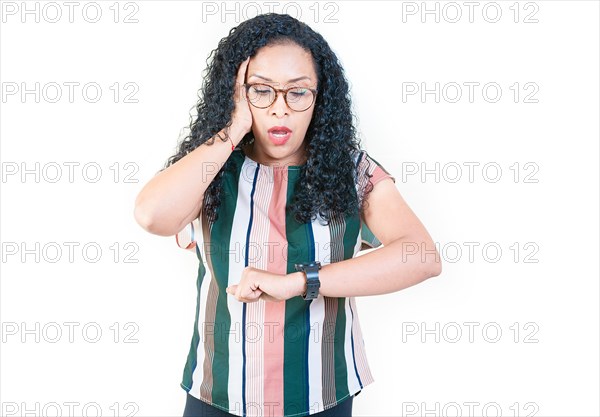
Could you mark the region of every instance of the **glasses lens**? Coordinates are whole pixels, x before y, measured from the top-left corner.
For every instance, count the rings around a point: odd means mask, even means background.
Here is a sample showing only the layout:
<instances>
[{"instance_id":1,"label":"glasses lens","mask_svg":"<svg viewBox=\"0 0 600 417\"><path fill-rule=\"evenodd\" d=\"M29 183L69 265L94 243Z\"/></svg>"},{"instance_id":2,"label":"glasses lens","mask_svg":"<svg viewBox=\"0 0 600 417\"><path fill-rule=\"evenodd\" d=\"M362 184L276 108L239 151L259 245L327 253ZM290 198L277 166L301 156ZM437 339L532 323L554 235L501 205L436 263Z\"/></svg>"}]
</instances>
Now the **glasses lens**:
<instances>
[{"instance_id":1,"label":"glasses lens","mask_svg":"<svg viewBox=\"0 0 600 417\"><path fill-rule=\"evenodd\" d=\"M265 84L253 84L248 89L247 97L249 102L256 107L261 108L266 108L272 105L276 97L276 92L274 88ZM290 108L295 111L303 111L309 108L312 104L314 100L314 95L312 91L306 88L300 87L296 87L289 90L286 96L286 100Z\"/></svg>"},{"instance_id":2,"label":"glasses lens","mask_svg":"<svg viewBox=\"0 0 600 417\"><path fill-rule=\"evenodd\" d=\"M261 84L253 84L248 90L247 96L250 103L257 107L262 108L269 107L275 98L275 92L273 88L267 85Z\"/></svg>"},{"instance_id":3,"label":"glasses lens","mask_svg":"<svg viewBox=\"0 0 600 417\"><path fill-rule=\"evenodd\" d=\"M297 111L303 111L309 108L313 101L313 92L306 88L301 87L297 87L288 91L286 98L288 104L292 110Z\"/></svg>"}]
</instances>

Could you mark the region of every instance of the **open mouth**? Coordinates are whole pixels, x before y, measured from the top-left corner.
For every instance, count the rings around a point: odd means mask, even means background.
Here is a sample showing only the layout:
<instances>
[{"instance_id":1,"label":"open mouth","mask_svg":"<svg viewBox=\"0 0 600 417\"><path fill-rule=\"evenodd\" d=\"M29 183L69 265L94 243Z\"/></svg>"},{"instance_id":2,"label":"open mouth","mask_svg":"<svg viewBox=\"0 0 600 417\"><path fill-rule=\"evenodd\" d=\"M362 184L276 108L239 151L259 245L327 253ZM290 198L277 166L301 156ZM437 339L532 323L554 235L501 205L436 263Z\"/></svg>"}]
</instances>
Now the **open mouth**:
<instances>
[{"instance_id":1,"label":"open mouth","mask_svg":"<svg viewBox=\"0 0 600 417\"><path fill-rule=\"evenodd\" d=\"M272 142L277 145L280 145L286 142L291 136L292 131L288 128L283 126L275 126L268 130L269 137Z\"/></svg>"}]
</instances>

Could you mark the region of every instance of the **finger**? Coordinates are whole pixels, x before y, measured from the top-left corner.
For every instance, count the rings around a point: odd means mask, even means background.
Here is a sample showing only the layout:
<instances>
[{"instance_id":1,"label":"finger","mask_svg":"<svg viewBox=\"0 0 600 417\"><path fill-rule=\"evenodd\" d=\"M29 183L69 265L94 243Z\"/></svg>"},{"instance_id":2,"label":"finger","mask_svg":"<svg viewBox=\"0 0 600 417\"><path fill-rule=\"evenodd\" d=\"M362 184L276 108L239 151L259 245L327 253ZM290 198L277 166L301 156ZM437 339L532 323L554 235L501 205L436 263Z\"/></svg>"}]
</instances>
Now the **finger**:
<instances>
[{"instance_id":1,"label":"finger","mask_svg":"<svg viewBox=\"0 0 600 417\"><path fill-rule=\"evenodd\" d=\"M245 101L247 102L246 96L246 92L244 87L246 76L246 69L248 65L250 57L241 63L238 72L235 84L235 90L236 100Z\"/></svg>"},{"instance_id":2,"label":"finger","mask_svg":"<svg viewBox=\"0 0 600 417\"><path fill-rule=\"evenodd\" d=\"M249 56L248 58L241 63L238 71L237 78L238 85L242 86L245 82L246 71L250 58Z\"/></svg>"},{"instance_id":3,"label":"finger","mask_svg":"<svg viewBox=\"0 0 600 417\"><path fill-rule=\"evenodd\" d=\"M241 101L243 101L247 102L247 99L246 90L243 85L241 85L239 86L240 90L240 93Z\"/></svg>"},{"instance_id":4,"label":"finger","mask_svg":"<svg viewBox=\"0 0 600 417\"><path fill-rule=\"evenodd\" d=\"M260 290L256 290L248 289L248 291L243 291L243 287L239 285L233 285L228 292L232 293L237 300L243 302L250 302L255 301L259 298L262 291Z\"/></svg>"},{"instance_id":5,"label":"finger","mask_svg":"<svg viewBox=\"0 0 600 417\"><path fill-rule=\"evenodd\" d=\"M241 294L242 290L242 287L240 285L236 285L236 289L234 294L236 299L241 300L242 296Z\"/></svg>"},{"instance_id":6,"label":"finger","mask_svg":"<svg viewBox=\"0 0 600 417\"><path fill-rule=\"evenodd\" d=\"M251 302L255 302L258 301L263 293L259 291L253 291L253 292L245 296L239 296L238 301L247 303Z\"/></svg>"},{"instance_id":7,"label":"finger","mask_svg":"<svg viewBox=\"0 0 600 417\"><path fill-rule=\"evenodd\" d=\"M250 300L254 300L258 299L263 292L264 291L262 291L258 289L248 288L248 289L241 297L241 298Z\"/></svg>"},{"instance_id":8,"label":"finger","mask_svg":"<svg viewBox=\"0 0 600 417\"><path fill-rule=\"evenodd\" d=\"M226 288L226 292L231 295L237 300L240 301L244 301L244 297L240 294L242 289L239 285L235 284L237 285L232 285Z\"/></svg>"}]
</instances>

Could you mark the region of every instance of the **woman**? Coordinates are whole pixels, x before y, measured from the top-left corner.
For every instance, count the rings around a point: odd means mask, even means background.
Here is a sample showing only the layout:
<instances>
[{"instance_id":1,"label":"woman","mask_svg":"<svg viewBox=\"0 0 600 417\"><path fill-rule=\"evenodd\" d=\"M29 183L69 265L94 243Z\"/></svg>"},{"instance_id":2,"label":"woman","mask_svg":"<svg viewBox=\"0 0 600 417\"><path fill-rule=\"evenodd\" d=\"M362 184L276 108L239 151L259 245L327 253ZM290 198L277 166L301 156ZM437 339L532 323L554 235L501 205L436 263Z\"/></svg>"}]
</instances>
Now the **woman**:
<instances>
[{"instance_id":1,"label":"woman","mask_svg":"<svg viewBox=\"0 0 600 417\"><path fill-rule=\"evenodd\" d=\"M135 219L147 232L164 236L176 235L177 243L195 251L200 261L197 284L198 296L194 331L181 385L188 393L184 415L351 416L353 397L373 381L367 360L354 297L388 293L406 288L441 273L440 260L430 236L397 191L394 178L361 149L354 128L348 84L337 58L323 37L291 16L269 13L244 21L219 43L207 73L191 132L161 171L145 185L136 199ZM354 257L366 241L385 247L359 257Z\"/></svg>"}]
</instances>

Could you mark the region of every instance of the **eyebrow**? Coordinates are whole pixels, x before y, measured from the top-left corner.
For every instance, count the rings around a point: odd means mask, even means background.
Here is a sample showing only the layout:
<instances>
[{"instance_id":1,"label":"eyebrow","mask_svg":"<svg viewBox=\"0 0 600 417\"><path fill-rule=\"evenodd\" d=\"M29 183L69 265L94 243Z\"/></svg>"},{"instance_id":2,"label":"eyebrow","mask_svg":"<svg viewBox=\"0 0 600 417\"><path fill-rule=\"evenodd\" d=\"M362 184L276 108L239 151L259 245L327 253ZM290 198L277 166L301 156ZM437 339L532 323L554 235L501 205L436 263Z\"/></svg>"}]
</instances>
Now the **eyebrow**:
<instances>
[{"instance_id":1,"label":"eyebrow","mask_svg":"<svg viewBox=\"0 0 600 417\"><path fill-rule=\"evenodd\" d=\"M300 80L305 79L311 80L310 77L306 76L302 76L300 77L288 80L287 82L295 82ZM249 77L258 77L270 82L274 81L268 78L257 74L254 74Z\"/></svg>"}]
</instances>

